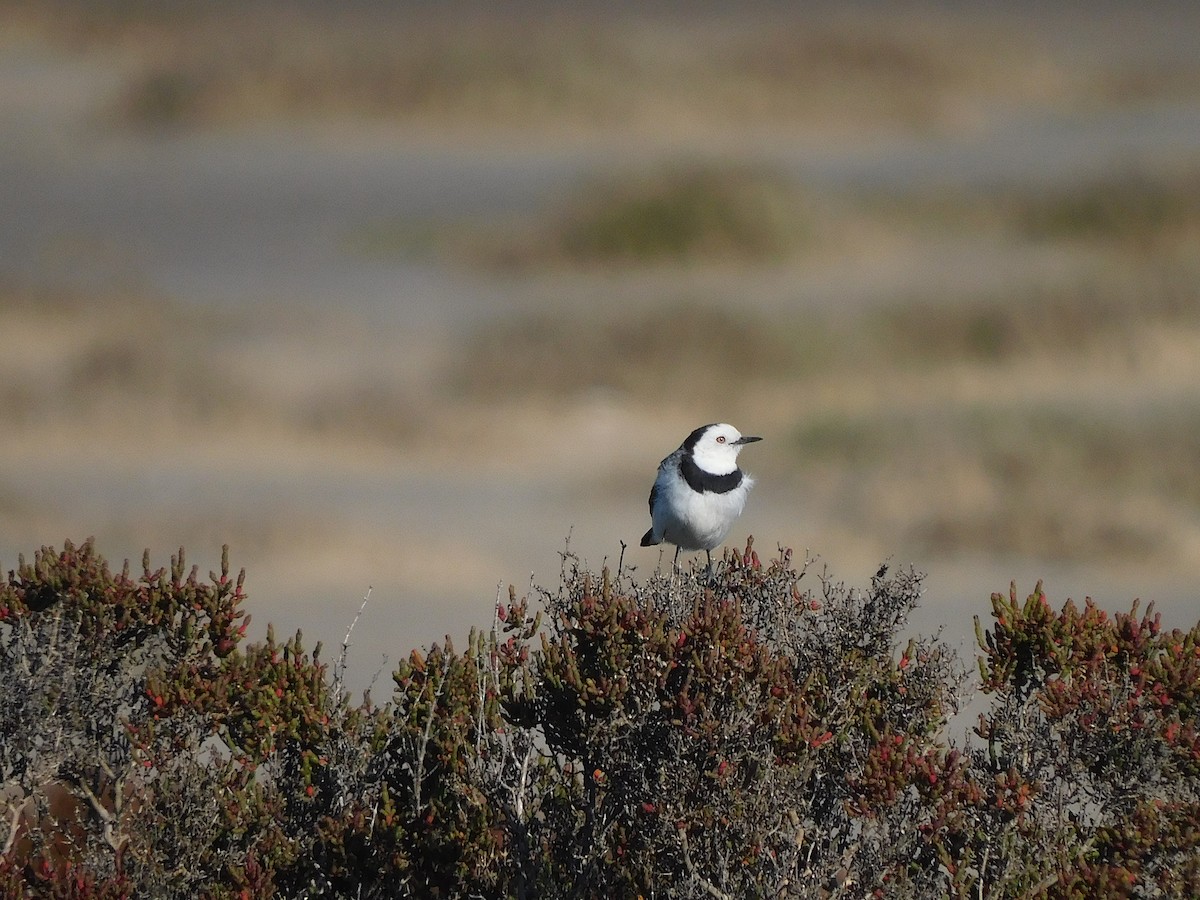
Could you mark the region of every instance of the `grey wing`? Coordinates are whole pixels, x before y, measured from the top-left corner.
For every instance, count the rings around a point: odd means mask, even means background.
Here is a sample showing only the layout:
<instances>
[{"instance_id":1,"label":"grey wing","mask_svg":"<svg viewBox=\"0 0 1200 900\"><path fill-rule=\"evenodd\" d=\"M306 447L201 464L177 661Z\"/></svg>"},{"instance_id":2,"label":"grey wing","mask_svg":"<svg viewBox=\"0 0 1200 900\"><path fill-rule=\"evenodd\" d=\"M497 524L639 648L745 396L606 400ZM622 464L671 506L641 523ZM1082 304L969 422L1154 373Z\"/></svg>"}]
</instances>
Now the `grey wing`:
<instances>
[{"instance_id":1,"label":"grey wing","mask_svg":"<svg viewBox=\"0 0 1200 900\"><path fill-rule=\"evenodd\" d=\"M649 506L652 516L655 505L655 503L660 491L659 485L664 473L674 466L678 466L683 450L680 448L670 454L661 461L658 470L655 481L649 496Z\"/></svg>"}]
</instances>

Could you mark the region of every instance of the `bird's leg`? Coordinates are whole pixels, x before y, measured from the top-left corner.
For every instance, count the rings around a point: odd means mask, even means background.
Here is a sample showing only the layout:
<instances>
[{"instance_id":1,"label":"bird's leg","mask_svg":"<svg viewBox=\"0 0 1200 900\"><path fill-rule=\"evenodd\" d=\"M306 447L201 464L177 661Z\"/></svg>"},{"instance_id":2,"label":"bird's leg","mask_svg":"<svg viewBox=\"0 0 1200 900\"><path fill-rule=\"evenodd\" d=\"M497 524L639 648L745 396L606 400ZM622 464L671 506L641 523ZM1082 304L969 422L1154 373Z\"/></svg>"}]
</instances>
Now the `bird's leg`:
<instances>
[{"instance_id":1,"label":"bird's leg","mask_svg":"<svg viewBox=\"0 0 1200 900\"><path fill-rule=\"evenodd\" d=\"M706 568L706 576L709 581L714 580L712 559L710 550L706 550L707 563Z\"/></svg>"},{"instance_id":2,"label":"bird's leg","mask_svg":"<svg viewBox=\"0 0 1200 900\"><path fill-rule=\"evenodd\" d=\"M679 572L679 562L678 562L681 549L679 546L677 546L673 564L673 572L677 575Z\"/></svg>"}]
</instances>

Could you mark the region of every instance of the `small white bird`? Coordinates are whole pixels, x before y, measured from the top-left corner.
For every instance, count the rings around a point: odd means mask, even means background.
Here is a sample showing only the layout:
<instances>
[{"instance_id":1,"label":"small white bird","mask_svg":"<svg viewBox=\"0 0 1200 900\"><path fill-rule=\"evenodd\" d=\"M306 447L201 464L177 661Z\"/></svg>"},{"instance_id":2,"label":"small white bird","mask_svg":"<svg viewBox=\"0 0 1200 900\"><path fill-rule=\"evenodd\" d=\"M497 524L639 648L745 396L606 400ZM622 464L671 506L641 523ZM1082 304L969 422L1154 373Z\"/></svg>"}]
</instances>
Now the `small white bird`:
<instances>
[{"instance_id":1,"label":"small white bird","mask_svg":"<svg viewBox=\"0 0 1200 900\"><path fill-rule=\"evenodd\" d=\"M681 550L706 550L709 574L712 570L711 551L723 542L743 509L754 480L737 466L737 456L746 444L759 441L760 437L743 436L730 424L710 424L698 428L689 435L678 449L662 460L648 501L653 525L641 539L641 546L657 545L665 541L676 545L675 567Z\"/></svg>"}]
</instances>

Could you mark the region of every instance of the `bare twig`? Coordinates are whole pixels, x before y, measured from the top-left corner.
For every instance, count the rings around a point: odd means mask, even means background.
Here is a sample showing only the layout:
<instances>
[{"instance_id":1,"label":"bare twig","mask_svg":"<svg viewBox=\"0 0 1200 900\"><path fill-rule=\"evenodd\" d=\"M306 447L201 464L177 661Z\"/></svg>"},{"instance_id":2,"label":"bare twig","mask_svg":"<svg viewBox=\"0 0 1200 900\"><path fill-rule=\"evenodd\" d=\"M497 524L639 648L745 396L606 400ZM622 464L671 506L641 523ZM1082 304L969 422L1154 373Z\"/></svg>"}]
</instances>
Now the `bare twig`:
<instances>
[{"instance_id":1,"label":"bare twig","mask_svg":"<svg viewBox=\"0 0 1200 900\"><path fill-rule=\"evenodd\" d=\"M6 858L16 841L17 837L22 813L30 801L28 797L19 802L14 802L10 812L9 833L4 846L0 853L0 858Z\"/></svg>"},{"instance_id":2,"label":"bare twig","mask_svg":"<svg viewBox=\"0 0 1200 900\"><path fill-rule=\"evenodd\" d=\"M701 875L696 868L691 858L686 830L683 826L677 829L680 840L683 861L689 875L693 877L701 888L709 895L720 900L732 900L732 896L724 892Z\"/></svg>"},{"instance_id":3,"label":"bare twig","mask_svg":"<svg viewBox=\"0 0 1200 900\"><path fill-rule=\"evenodd\" d=\"M369 586L358 611L351 622L345 634L334 673L334 686L333 697L335 705L340 701L344 693L344 678L347 664L350 641L353 630L362 616L373 592L373 586Z\"/></svg>"},{"instance_id":4,"label":"bare twig","mask_svg":"<svg viewBox=\"0 0 1200 900\"><path fill-rule=\"evenodd\" d=\"M105 842L115 853L120 853L124 840L117 834L116 827L118 815L107 808L92 790L85 780L79 779L76 784L93 811L102 823L102 831ZM114 787L114 797L119 795L121 786L118 782ZM120 801L114 800L115 804Z\"/></svg>"}]
</instances>

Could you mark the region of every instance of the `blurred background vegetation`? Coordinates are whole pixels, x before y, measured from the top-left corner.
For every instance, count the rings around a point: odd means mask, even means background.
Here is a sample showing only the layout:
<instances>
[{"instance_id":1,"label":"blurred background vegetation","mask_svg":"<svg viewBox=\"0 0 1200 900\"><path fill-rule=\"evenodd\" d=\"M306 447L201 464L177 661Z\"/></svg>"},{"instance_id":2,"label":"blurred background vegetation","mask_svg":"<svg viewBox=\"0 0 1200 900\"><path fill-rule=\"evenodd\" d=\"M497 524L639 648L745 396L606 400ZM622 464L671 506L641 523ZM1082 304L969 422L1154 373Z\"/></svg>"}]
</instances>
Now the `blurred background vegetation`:
<instances>
[{"instance_id":1,"label":"blurred background vegetation","mask_svg":"<svg viewBox=\"0 0 1200 900\"><path fill-rule=\"evenodd\" d=\"M252 612L337 643L360 603L344 585L375 586L372 628L356 632L362 684L388 655L487 619L497 581L552 580L563 540L595 566L644 530L645 496L656 464L695 425L723 419L768 439L742 459L761 482L740 527L763 543L809 548L851 580L887 556L929 571L928 624L969 620L991 591L1047 575L1049 590L1156 599L1171 625L1195 621L1200 543L1200 8L1193 4L819 4L283 3L0 1L0 338L0 565L41 543L94 536L109 555L186 543L194 559L228 541L248 569ZM658 555L631 548L624 561L649 572Z\"/></svg>"}]
</instances>

